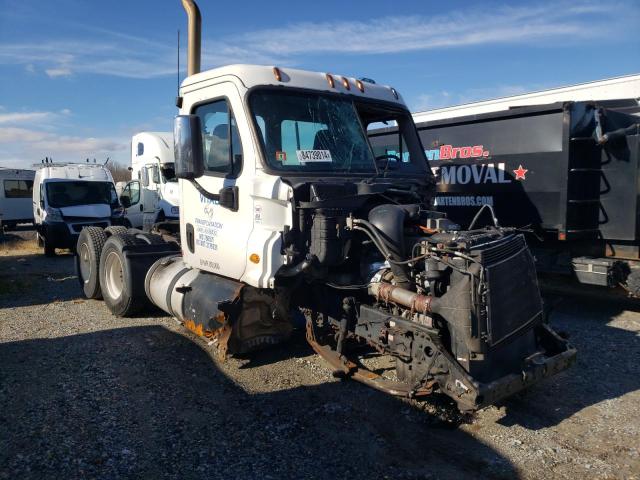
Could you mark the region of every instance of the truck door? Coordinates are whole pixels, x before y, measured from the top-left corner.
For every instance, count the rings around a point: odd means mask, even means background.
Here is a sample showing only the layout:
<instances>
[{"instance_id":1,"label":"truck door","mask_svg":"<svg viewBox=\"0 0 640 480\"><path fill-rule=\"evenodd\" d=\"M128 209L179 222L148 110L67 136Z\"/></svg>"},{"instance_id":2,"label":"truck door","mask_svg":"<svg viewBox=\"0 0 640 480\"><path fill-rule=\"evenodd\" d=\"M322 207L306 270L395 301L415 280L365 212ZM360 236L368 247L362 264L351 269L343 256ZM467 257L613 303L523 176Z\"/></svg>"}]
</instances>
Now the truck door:
<instances>
[{"instance_id":1,"label":"truck door","mask_svg":"<svg viewBox=\"0 0 640 480\"><path fill-rule=\"evenodd\" d=\"M156 220L158 213L158 208L160 181L160 174L158 164L147 164L143 169L142 173L143 189L142 193L143 213L143 230L150 230Z\"/></svg>"},{"instance_id":2,"label":"truck door","mask_svg":"<svg viewBox=\"0 0 640 480\"><path fill-rule=\"evenodd\" d=\"M142 203L141 186L141 182L138 180L134 180L127 183L120 196L121 205L125 208L125 216L131 226L135 228L141 228L143 225L144 204Z\"/></svg>"},{"instance_id":3,"label":"truck door","mask_svg":"<svg viewBox=\"0 0 640 480\"><path fill-rule=\"evenodd\" d=\"M255 170L243 167L243 148L239 133L238 124L246 127L247 137L242 139L249 145L248 125L237 89L232 83L224 82L202 92L208 99L191 107L191 113L200 116L203 138L203 153L205 161L205 174L197 180L205 191L212 194L218 194L222 191L235 194L236 208L227 208L199 193L193 185L186 182L182 183L181 214L181 231L185 260L196 267L239 280L245 271L248 256L247 245L253 226L253 184Z\"/></svg>"}]
</instances>

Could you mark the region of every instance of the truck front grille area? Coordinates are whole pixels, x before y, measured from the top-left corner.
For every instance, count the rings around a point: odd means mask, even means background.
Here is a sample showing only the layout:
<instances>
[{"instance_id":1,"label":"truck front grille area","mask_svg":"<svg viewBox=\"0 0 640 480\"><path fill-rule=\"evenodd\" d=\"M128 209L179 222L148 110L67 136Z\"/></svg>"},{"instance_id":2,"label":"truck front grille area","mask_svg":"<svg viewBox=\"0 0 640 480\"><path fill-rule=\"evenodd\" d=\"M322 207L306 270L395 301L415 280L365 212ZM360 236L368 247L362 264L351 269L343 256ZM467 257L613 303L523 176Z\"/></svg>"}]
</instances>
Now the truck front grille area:
<instances>
[{"instance_id":1,"label":"truck front grille area","mask_svg":"<svg viewBox=\"0 0 640 480\"><path fill-rule=\"evenodd\" d=\"M498 249L508 252L509 256L501 255L497 252L488 251L483 255L485 259L494 260L489 263L483 263L487 288L486 293L486 339L489 347L496 347L526 331L542 320L542 304L539 292L536 273L533 258L522 237L519 235L504 244L492 248L491 250Z\"/></svg>"}]
</instances>

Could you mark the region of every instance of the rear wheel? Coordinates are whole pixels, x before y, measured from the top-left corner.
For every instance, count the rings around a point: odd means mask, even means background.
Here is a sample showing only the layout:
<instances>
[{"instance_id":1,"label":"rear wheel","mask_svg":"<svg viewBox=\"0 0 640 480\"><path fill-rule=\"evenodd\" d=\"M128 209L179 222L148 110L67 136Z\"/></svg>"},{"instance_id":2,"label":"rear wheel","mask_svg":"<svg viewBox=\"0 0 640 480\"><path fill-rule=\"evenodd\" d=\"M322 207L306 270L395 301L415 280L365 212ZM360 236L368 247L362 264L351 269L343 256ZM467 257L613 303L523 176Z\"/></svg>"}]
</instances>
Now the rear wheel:
<instances>
[{"instance_id":1,"label":"rear wheel","mask_svg":"<svg viewBox=\"0 0 640 480\"><path fill-rule=\"evenodd\" d=\"M141 245L143 241L129 234L118 234L110 237L106 242L101 255L99 272L101 292L105 303L112 313L117 316L127 316L135 314L144 308L148 302L146 295L135 293L140 291L144 292L144 288L136 288L137 284L144 284L144 276L139 275L132 267L131 263L123 253L126 246Z\"/></svg>"},{"instance_id":2,"label":"rear wheel","mask_svg":"<svg viewBox=\"0 0 640 480\"><path fill-rule=\"evenodd\" d=\"M76 270L80 284L86 297L92 299L97 299L101 298L101 294L99 278L100 257L105 243L108 237L104 230L98 227L84 227L80 234L76 248Z\"/></svg>"},{"instance_id":3,"label":"rear wheel","mask_svg":"<svg viewBox=\"0 0 640 480\"><path fill-rule=\"evenodd\" d=\"M104 230L107 234L108 235L126 234L127 232L127 227L119 225L111 225L113 226L106 227Z\"/></svg>"}]
</instances>

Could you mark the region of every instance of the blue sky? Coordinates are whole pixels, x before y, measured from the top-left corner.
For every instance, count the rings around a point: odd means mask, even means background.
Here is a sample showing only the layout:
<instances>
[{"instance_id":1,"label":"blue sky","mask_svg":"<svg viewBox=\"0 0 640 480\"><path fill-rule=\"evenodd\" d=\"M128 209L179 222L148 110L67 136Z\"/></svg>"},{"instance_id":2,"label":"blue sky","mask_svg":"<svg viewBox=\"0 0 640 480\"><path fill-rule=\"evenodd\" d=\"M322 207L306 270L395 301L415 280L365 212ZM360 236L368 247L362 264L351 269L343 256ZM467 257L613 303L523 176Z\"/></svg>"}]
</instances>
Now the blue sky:
<instances>
[{"instance_id":1,"label":"blue sky","mask_svg":"<svg viewBox=\"0 0 640 480\"><path fill-rule=\"evenodd\" d=\"M396 87L415 111L640 72L640 39L636 33L640 20L640 2L633 0L605 2L585 1L488 2L382 1L257 1L229 2L199 0L203 16L203 69L238 62L287 66L369 78ZM179 0L92 1L80 0L0 0L0 166L26 167L48 155L59 161L80 161L87 157L128 162L130 136L139 130L171 130L177 84L176 61L176 30L186 39L186 19Z\"/></svg>"}]
</instances>

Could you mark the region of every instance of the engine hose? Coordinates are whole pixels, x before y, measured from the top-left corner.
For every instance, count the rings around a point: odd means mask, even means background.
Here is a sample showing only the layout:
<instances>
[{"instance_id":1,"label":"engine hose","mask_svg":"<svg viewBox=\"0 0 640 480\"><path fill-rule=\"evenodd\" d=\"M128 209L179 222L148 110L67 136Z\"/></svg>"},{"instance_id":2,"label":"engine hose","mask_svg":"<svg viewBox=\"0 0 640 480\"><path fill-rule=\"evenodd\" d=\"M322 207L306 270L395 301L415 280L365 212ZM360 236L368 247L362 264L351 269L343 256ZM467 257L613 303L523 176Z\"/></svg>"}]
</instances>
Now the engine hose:
<instances>
[{"instance_id":1,"label":"engine hose","mask_svg":"<svg viewBox=\"0 0 640 480\"><path fill-rule=\"evenodd\" d=\"M295 265L289 267L285 267L281 268L278 272L278 276L287 277L293 277L298 275L309 269L312 265L316 257L312 258L308 258L302 261Z\"/></svg>"},{"instance_id":2,"label":"engine hose","mask_svg":"<svg viewBox=\"0 0 640 480\"><path fill-rule=\"evenodd\" d=\"M374 225L367 221L362 219L354 219L354 224L366 229L377 238L378 242L386 247L386 251L393 255L397 257L403 256L398 252L396 248L381 236L378 229Z\"/></svg>"},{"instance_id":3,"label":"engine hose","mask_svg":"<svg viewBox=\"0 0 640 480\"><path fill-rule=\"evenodd\" d=\"M378 228L368 221L361 219L354 219L354 229L362 230L372 238L377 240L376 245L383 254L386 260L390 263L391 269L398 285L408 285L410 282L410 273L406 264L405 257L398 249L399 248L391 244L381 236Z\"/></svg>"},{"instance_id":4,"label":"engine hose","mask_svg":"<svg viewBox=\"0 0 640 480\"><path fill-rule=\"evenodd\" d=\"M357 225L353 225L353 230L361 231L367 235L373 242L374 244L383 255L385 260L389 260L392 255L387 248L386 244L382 243L380 239L375 237L377 236L374 233L363 227Z\"/></svg>"}]
</instances>

